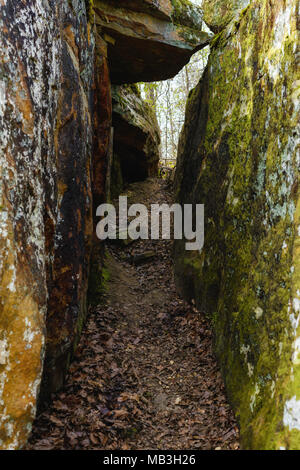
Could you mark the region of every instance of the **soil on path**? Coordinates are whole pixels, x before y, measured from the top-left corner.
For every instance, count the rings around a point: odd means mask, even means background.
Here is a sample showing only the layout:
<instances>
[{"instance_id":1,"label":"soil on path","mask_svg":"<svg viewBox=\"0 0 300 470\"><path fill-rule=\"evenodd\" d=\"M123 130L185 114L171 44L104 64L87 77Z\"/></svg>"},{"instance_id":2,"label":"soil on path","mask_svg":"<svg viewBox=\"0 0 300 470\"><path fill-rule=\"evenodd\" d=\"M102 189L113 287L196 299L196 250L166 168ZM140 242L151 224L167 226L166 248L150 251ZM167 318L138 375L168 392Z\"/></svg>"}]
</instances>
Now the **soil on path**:
<instances>
[{"instance_id":1,"label":"soil on path","mask_svg":"<svg viewBox=\"0 0 300 470\"><path fill-rule=\"evenodd\" d=\"M109 278L103 304L91 308L88 320L63 390L53 396L53 400L47 409L36 419L27 449L118 449L129 450L238 449L238 427L225 396L223 382L212 349L212 335L208 322L202 314L179 297L175 289L172 266L172 241L139 240L127 246L108 245L106 261ZM145 204L171 202L171 196L162 180L150 179L145 182L132 184L127 191L129 204L136 202ZM131 264L136 255L153 250L155 257L139 265Z\"/></svg>"}]
</instances>

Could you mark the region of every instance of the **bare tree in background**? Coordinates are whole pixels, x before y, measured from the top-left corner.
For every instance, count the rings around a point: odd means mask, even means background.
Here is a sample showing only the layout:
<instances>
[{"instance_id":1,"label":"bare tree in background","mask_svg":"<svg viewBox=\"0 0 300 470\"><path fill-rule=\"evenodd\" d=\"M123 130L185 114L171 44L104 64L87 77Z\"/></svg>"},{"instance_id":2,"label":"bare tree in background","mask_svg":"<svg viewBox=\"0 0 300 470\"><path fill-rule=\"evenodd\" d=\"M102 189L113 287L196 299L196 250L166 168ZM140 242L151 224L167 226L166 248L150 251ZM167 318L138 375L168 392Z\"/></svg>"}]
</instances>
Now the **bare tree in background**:
<instances>
[{"instance_id":1,"label":"bare tree in background","mask_svg":"<svg viewBox=\"0 0 300 470\"><path fill-rule=\"evenodd\" d=\"M175 162L177 155L177 146L180 133L184 120L186 104L190 90L195 87L199 81L206 65L209 52L209 48L205 48L192 56L190 61L181 71L176 77L162 82L144 83L139 84L144 99L152 106L156 113L161 132L161 147L162 161L167 164L168 162Z\"/></svg>"}]
</instances>

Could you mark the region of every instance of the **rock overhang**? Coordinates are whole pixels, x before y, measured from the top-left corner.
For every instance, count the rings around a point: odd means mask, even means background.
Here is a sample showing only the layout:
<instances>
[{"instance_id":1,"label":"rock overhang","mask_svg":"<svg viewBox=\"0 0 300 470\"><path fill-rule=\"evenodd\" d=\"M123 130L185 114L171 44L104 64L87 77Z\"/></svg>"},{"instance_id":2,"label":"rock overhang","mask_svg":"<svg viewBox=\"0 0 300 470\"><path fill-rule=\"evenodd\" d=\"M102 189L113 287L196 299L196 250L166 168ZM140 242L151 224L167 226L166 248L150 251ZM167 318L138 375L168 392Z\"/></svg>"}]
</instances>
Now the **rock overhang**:
<instances>
[{"instance_id":1,"label":"rock overhang","mask_svg":"<svg viewBox=\"0 0 300 470\"><path fill-rule=\"evenodd\" d=\"M95 0L95 21L98 30L108 43L108 53L111 77L112 83L117 84L164 80L176 75L196 51L208 45L213 35L202 30L202 10L186 0L165 0L157 3L152 0L144 0L138 4L135 0L124 0L121 4L111 0Z\"/></svg>"},{"instance_id":2,"label":"rock overhang","mask_svg":"<svg viewBox=\"0 0 300 470\"><path fill-rule=\"evenodd\" d=\"M143 100L137 84L119 86L115 84L112 88L112 121L114 129L114 152L119 158L124 182L130 182L142 180L150 176L156 176L158 171L158 165L160 154L160 132L155 113L149 104Z\"/></svg>"}]
</instances>

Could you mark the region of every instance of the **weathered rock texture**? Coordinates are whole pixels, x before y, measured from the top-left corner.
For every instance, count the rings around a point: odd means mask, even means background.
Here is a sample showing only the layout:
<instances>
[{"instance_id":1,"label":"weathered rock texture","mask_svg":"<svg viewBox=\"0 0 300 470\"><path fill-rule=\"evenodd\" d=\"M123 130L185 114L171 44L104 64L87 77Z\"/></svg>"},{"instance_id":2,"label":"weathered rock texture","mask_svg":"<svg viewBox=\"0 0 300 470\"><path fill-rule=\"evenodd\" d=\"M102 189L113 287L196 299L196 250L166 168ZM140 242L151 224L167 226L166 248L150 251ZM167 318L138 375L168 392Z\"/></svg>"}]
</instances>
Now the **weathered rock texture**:
<instances>
[{"instance_id":1,"label":"weathered rock texture","mask_svg":"<svg viewBox=\"0 0 300 470\"><path fill-rule=\"evenodd\" d=\"M228 23L236 17L238 19L239 16L242 9L247 7L251 2L251 0L203 0L202 6L203 10L203 19L207 25L213 32L218 33L228 25Z\"/></svg>"},{"instance_id":2,"label":"weathered rock texture","mask_svg":"<svg viewBox=\"0 0 300 470\"><path fill-rule=\"evenodd\" d=\"M94 62L94 87L93 126L94 130L93 153L93 199L94 215L96 212L96 208L106 200L107 189L107 172L109 169L109 164L108 151L112 144L111 140L112 138L111 130L112 124L112 106L111 87L109 73L109 69L107 57L107 43L98 35L96 35L95 64Z\"/></svg>"},{"instance_id":3,"label":"weathered rock texture","mask_svg":"<svg viewBox=\"0 0 300 470\"><path fill-rule=\"evenodd\" d=\"M114 148L113 166L112 169L112 197L116 196L119 189L125 183L141 180L151 176L157 176L158 172L158 164L160 156L160 132L155 113L153 109L143 100L136 85L126 85L120 86L114 85L112 90L113 106Z\"/></svg>"},{"instance_id":4,"label":"weathered rock texture","mask_svg":"<svg viewBox=\"0 0 300 470\"><path fill-rule=\"evenodd\" d=\"M215 345L224 376L229 396L240 420L243 448L270 449L300 449L300 274L299 129L299 39L297 29L297 16L299 5L298 0L252 0L251 5L214 40L208 64L202 79L191 94L188 106L185 126L181 137L178 168L176 178L179 202L205 203L205 243L202 252L186 252L179 241L176 246L176 273L178 284L189 298L195 297L198 307L209 314L213 322L216 336Z\"/></svg>"},{"instance_id":5,"label":"weathered rock texture","mask_svg":"<svg viewBox=\"0 0 300 470\"><path fill-rule=\"evenodd\" d=\"M93 230L92 217L92 170L91 165L93 132L92 95L94 63L94 39L86 20L84 4L78 1L73 3L74 10L65 7L61 13L61 45L59 62L58 93L57 109L55 119L55 145L56 161L55 172L53 176L54 186L49 188L49 196L53 198L53 191L55 195L55 204L50 212L46 209L45 228L48 268L47 272L48 298L46 327L47 335L46 354L44 368L43 393L46 395L62 386L65 373L79 338L86 314L86 298L88 282L90 249Z\"/></svg>"},{"instance_id":6,"label":"weathered rock texture","mask_svg":"<svg viewBox=\"0 0 300 470\"><path fill-rule=\"evenodd\" d=\"M205 32L201 31L202 23L202 10L194 6L188 0L165 0L158 2L154 0L125 0L121 1L115 0L95 0L94 5L96 16L96 25L109 43L108 51L110 70L112 83L121 84L142 81L151 81L167 79L175 75L189 60L192 54L197 50L207 45L211 36Z\"/></svg>"},{"instance_id":7,"label":"weathered rock texture","mask_svg":"<svg viewBox=\"0 0 300 470\"><path fill-rule=\"evenodd\" d=\"M110 86L109 55L113 50L111 42L115 26L108 28L108 22L115 24L113 18L108 16L103 27L93 28L94 16L92 0L34 1L0 0L0 280L0 449L13 449L22 447L26 441L35 412L42 374L42 398L60 387L80 335L86 313L86 302L93 236L93 216L95 208L106 199L109 169L109 156L112 143L111 121L112 109ZM122 2L129 9L116 37L117 51L120 37L129 41L123 59L126 64L122 81L128 81L128 70L135 70L134 79L143 80L145 65L157 45L164 43L168 52L160 53L157 61L153 56L154 68L168 70L168 78L187 61L193 50L208 40L192 27L192 39L185 39L183 32L189 30L191 10L179 2L176 14L168 0L156 1L145 0ZM150 174L157 158L151 146L157 137L155 126L153 134L143 138L148 150L146 174ZM106 2L96 2L97 20L99 25L108 12ZM142 39L137 48L139 56L132 49L133 28ZM117 1L109 3L112 11L119 10ZM172 21L183 25L181 34L178 27L172 26ZM143 61L138 75L137 58ZM133 119L131 108L127 124ZM136 126L137 140L142 135ZM110 61L114 68L116 55ZM130 21L134 16L136 28ZM197 13L194 25L200 20ZM128 106L133 104L128 97ZM110 45L107 54L107 41ZM123 32L128 29L128 36Z\"/></svg>"},{"instance_id":8,"label":"weathered rock texture","mask_svg":"<svg viewBox=\"0 0 300 470\"><path fill-rule=\"evenodd\" d=\"M45 326L47 322L47 349L44 373L46 388L54 389L62 383L62 373L69 360L81 328L85 311L90 245L92 229L91 178L91 155L92 141L91 104L93 76L93 58L94 40L86 20L84 1L64 2L25 2L1 0L0 31L0 166L1 170L0 213L0 448L18 448L25 443L34 416L42 369L45 345Z\"/></svg>"}]
</instances>

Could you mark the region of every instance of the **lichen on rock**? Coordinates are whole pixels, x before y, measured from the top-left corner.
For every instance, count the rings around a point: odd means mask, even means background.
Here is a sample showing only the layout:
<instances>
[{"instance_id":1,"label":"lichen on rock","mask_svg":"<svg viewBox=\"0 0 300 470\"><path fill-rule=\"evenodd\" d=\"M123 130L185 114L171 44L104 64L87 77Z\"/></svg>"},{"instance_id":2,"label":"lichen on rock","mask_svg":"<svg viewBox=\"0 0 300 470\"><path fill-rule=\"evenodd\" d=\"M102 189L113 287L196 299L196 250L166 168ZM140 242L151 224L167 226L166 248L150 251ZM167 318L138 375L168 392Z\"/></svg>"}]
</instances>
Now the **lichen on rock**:
<instances>
[{"instance_id":1,"label":"lichen on rock","mask_svg":"<svg viewBox=\"0 0 300 470\"><path fill-rule=\"evenodd\" d=\"M93 37L87 22L84 1L60 2L1 1L0 24L0 165L0 360L0 449L21 448L29 435L38 399L45 352L51 367L44 367L44 381L53 384L47 390L48 395L60 383L68 362L61 360L61 351L71 354L85 308L85 295L87 288L88 262L92 229L91 206L91 147L92 131L89 107L93 74ZM59 368L60 382L55 384L54 378Z\"/></svg>"},{"instance_id":2,"label":"lichen on rock","mask_svg":"<svg viewBox=\"0 0 300 470\"><path fill-rule=\"evenodd\" d=\"M10 2L2 2L0 20L0 173L1 177L0 194L0 376L0 449L13 449L22 446L26 440L35 412L44 355L44 334L47 297L46 276L46 248L43 222L46 204L45 179L50 185L53 175L51 167L55 163L54 138L52 123L55 119L57 93L53 85L60 79L56 63L59 52L58 30L53 11L43 4L14 2L14 10ZM26 27L33 19L35 24L24 34ZM55 38L50 44L47 40L48 36Z\"/></svg>"},{"instance_id":3,"label":"lichen on rock","mask_svg":"<svg viewBox=\"0 0 300 470\"><path fill-rule=\"evenodd\" d=\"M108 42L110 72L112 83L117 84L133 83L143 81L153 81L166 79L176 75L187 62L195 51L208 45L213 35L202 30L202 10L193 5L188 0L170 0L158 1L150 0L117 2L113 0L95 0L95 22L99 32Z\"/></svg>"},{"instance_id":4,"label":"lichen on rock","mask_svg":"<svg viewBox=\"0 0 300 470\"><path fill-rule=\"evenodd\" d=\"M176 180L177 198L182 203L205 203L205 243L202 252L184 252L184 243L176 242L175 270L178 286L187 298L195 298L198 307L210 317L215 329L215 347L221 366L229 397L240 421L243 448L262 449L300 449L299 421L299 312L300 285L299 256L299 75L297 67L297 59L299 40L297 28L297 0L272 2L252 0L251 4L227 25L212 43L212 48L207 67L198 86L190 95L185 124L181 137Z\"/></svg>"},{"instance_id":5,"label":"lichen on rock","mask_svg":"<svg viewBox=\"0 0 300 470\"><path fill-rule=\"evenodd\" d=\"M160 156L160 131L155 113L151 106L143 100L137 85L113 85L112 90L113 116L114 138L114 165L115 175L118 175L117 167L119 166L121 170L122 180L125 183L141 180L158 174L158 164ZM116 184L121 185L119 181L112 181L113 191Z\"/></svg>"},{"instance_id":6,"label":"lichen on rock","mask_svg":"<svg viewBox=\"0 0 300 470\"><path fill-rule=\"evenodd\" d=\"M203 10L203 18L208 27L214 32L218 33L228 25L234 18L238 18L240 12L250 5L251 0L203 0L202 6Z\"/></svg>"}]
</instances>

